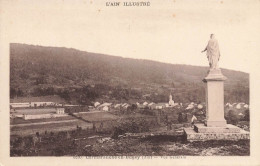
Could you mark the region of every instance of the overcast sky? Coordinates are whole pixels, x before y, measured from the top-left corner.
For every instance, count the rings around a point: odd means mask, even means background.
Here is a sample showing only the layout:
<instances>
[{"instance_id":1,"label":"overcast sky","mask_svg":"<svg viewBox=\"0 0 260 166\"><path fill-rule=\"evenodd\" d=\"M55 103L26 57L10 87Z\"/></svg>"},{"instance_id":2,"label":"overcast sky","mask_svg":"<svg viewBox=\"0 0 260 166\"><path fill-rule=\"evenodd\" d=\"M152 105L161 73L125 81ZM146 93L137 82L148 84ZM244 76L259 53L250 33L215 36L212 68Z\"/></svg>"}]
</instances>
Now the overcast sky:
<instances>
[{"instance_id":1,"label":"overcast sky","mask_svg":"<svg viewBox=\"0 0 260 166\"><path fill-rule=\"evenodd\" d=\"M105 1L73 1L62 0L60 1L47 1L1 0L1 9L2 13L1 22L4 23L1 27L2 31L6 40L10 42L49 46L67 47L92 52L108 54L118 56L142 59L147 59L175 64L184 64L202 66L208 66L206 54L200 52L206 47L210 34L214 33L219 42L221 54L220 67L247 72L256 65L251 61L259 61L259 46L260 36L259 31L260 1L248 0L250 1L230 1L222 0L210 1L198 0L194 1L182 0L160 1L160 3L150 0L151 7L105 7Z\"/></svg>"}]
</instances>

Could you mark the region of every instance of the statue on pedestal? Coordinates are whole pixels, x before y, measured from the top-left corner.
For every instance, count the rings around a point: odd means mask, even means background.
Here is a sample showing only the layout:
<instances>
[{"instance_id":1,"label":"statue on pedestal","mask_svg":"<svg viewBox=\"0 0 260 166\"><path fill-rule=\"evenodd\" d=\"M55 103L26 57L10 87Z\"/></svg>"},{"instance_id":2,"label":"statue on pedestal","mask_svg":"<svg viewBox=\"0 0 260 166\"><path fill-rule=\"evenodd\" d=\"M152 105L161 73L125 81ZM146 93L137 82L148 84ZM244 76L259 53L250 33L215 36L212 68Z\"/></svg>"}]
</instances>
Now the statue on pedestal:
<instances>
[{"instance_id":1,"label":"statue on pedestal","mask_svg":"<svg viewBox=\"0 0 260 166\"><path fill-rule=\"evenodd\" d=\"M184 128L185 135L188 141L195 141L216 140L233 140L246 139L250 139L250 135L249 132L243 130L234 125L228 124L225 119L224 100L224 82L227 78L223 75L222 75L221 71L218 67L218 63L220 55L219 47L218 43L213 34L211 34L210 39L206 48L202 52L207 51L207 55L209 62L210 68L207 76L202 80L205 84L206 117L204 125L203 123L194 124L194 129L190 128ZM195 117L193 117L191 121L194 122Z\"/></svg>"},{"instance_id":2,"label":"statue on pedestal","mask_svg":"<svg viewBox=\"0 0 260 166\"><path fill-rule=\"evenodd\" d=\"M211 34L210 37L210 39L207 46L206 47L202 52L202 53L206 51L207 51L207 57L209 61L210 70L211 69L218 69L218 63L220 56L220 54L218 42L215 38L214 34Z\"/></svg>"}]
</instances>

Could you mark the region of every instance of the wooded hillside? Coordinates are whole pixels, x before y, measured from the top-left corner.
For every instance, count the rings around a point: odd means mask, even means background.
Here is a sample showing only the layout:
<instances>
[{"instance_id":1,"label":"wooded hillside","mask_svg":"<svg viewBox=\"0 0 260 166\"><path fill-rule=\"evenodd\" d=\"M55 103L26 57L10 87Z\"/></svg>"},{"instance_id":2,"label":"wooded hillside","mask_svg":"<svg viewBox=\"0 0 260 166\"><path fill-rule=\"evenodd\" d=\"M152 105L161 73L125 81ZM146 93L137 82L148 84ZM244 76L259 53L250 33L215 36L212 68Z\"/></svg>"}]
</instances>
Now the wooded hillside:
<instances>
[{"instance_id":1,"label":"wooded hillside","mask_svg":"<svg viewBox=\"0 0 260 166\"><path fill-rule=\"evenodd\" d=\"M146 100L156 102L168 101L168 95L172 92L173 98L176 102L203 102L205 97L204 87L202 80L206 75L208 67L201 67L185 65L177 65L157 62L148 60L144 60L125 58L81 51L69 48L47 47L37 46L22 44L10 44L10 97L15 98L21 96L35 96L58 95L67 100L67 102L73 103L88 104L95 100L104 101L117 101L121 102L128 101L142 101ZM243 102L248 103L249 99L249 74L236 71L222 69L222 73L229 79L225 83L225 102Z\"/></svg>"}]
</instances>

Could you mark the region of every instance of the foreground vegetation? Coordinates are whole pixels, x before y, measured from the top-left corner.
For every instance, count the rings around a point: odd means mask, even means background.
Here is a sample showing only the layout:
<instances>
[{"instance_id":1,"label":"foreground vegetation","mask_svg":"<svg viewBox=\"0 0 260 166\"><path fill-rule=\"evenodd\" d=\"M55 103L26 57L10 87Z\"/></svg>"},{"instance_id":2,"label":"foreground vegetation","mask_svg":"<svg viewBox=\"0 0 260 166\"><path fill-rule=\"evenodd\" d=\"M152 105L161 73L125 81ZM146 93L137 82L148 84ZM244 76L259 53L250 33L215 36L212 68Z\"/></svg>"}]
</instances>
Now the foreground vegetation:
<instances>
[{"instance_id":1,"label":"foreground vegetation","mask_svg":"<svg viewBox=\"0 0 260 166\"><path fill-rule=\"evenodd\" d=\"M87 131L78 129L71 132L47 133L42 136L38 135L26 137L17 137L11 139L11 156L88 156L122 156L120 155L131 156L137 155L146 156L176 156L180 155L195 156L212 156L210 155L219 156L248 156L250 152L250 140L230 141L215 141L193 142L187 142L183 135L159 135L133 136L117 135L117 131L111 134L103 132L94 133L94 131ZM129 130L134 131L146 131L148 128L139 128L135 125L136 129L132 128ZM114 137L116 133L117 137Z\"/></svg>"},{"instance_id":2,"label":"foreground vegetation","mask_svg":"<svg viewBox=\"0 0 260 166\"><path fill-rule=\"evenodd\" d=\"M11 135L10 149L11 156L73 156L77 155L82 156L122 155L170 155L243 155L241 156L249 155L250 142L248 140L232 141L216 141L194 142L191 143L186 141L183 131L183 127L190 127L190 122L180 112L171 110L166 110L155 112L147 109L137 113L127 112L116 112L108 113L100 112L88 117L81 117L80 123L71 122L67 124L69 129L62 131L54 131L56 124L52 124L47 127L42 125L35 128L35 133L27 135L20 134L18 135ZM245 119L237 119L226 117L230 122L248 131L250 130L248 121L240 121ZM200 123L205 119L205 115L197 116ZM21 133L25 133L25 127L17 128ZM101 114L107 114L103 119ZM84 121L84 118L89 118L87 122ZM31 131L33 126L28 126ZM60 125L66 127L65 123Z\"/></svg>"}]
</instances>

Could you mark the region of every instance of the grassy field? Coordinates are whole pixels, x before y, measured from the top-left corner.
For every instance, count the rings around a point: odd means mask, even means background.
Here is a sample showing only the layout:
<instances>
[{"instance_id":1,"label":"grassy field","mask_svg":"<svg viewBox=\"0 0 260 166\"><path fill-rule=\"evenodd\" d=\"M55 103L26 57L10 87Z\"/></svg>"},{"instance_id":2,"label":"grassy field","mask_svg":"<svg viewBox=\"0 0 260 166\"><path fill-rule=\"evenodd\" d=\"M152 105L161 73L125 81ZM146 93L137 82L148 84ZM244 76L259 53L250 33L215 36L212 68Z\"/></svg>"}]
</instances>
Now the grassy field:
<instances>
[{"instance_id":1,"label":"grassy field","mask_svg":"<svg viewBox=\"0 0 260 166\"><path fill-rule=\"evenodd\" d=\"M16 118L11 121L11 125L10 132L11 130L11 135L19 135L23 136L28 135L32 135L36 133L36 132L43 133L46 131L51 131L55 132L60 131L67 131L75 129L78 126L83 128L84 129L88 128L92 128L94 123L98 128L103 122L103 127L106 128L110 128L110 129L118 122L133 118L135 119L142 118L150 119L154 119L154 117L147 115L138 114L124 115L115 115L109 112L88 112L88 113L69 115L65 117L53 118L47 119L43 119L25 120L21 118Z\"/></svg>"},{"instance_id":2,"label":"grassy field","mask_svg":"<svg viewBox=\"0 0 260 166\"><path fill-rule=\"evenodd\" d=\"M93 127L92 123L88 123L78 120L76 121L70 122L66 122L51 124L47 124L35 125L19 127L11 127L11 135L18 135L20 136L33 135L37 132L41 133L39 134L43 134L46 132L44 131L51 132L68 131L75 130L79 125L82 129L91 128Z\"/></svg>"},{"instance_id":3,"label":"grassy field","mask_svg":"<svg viewBox=\"0 0 260 166\"><path fill-rule=\"evenodd\" d=\"M58 121L67 120L78 119L80 117L87 121L100 121L109 120L113 120L117 118L118 117L108 112L87 112L89 113L85 113L75 114L75 116L71 116L71 115L65 117L61 117L45 119L37 119L25 120L22 118L15 118L11 120L11 125L21 124L28 123L34 123L45 122Z\"/></svg>"},{"instance_id":4,"label":"grassy field","mask_svg":"<svg viewBox=\"0 0 260 166\"><path fill-rule=\"evenodd\" d=\"M22 118L17 118L11 119L10 123L11 125L24 124L34 123L45 122L50 122L54 121L54 122L58 121L69 120L75 119L76 118L71 116L68 116L64 117L58 117L54 118L42 119L33 119L25 120Z\"/></svg>"}]
</instances>

